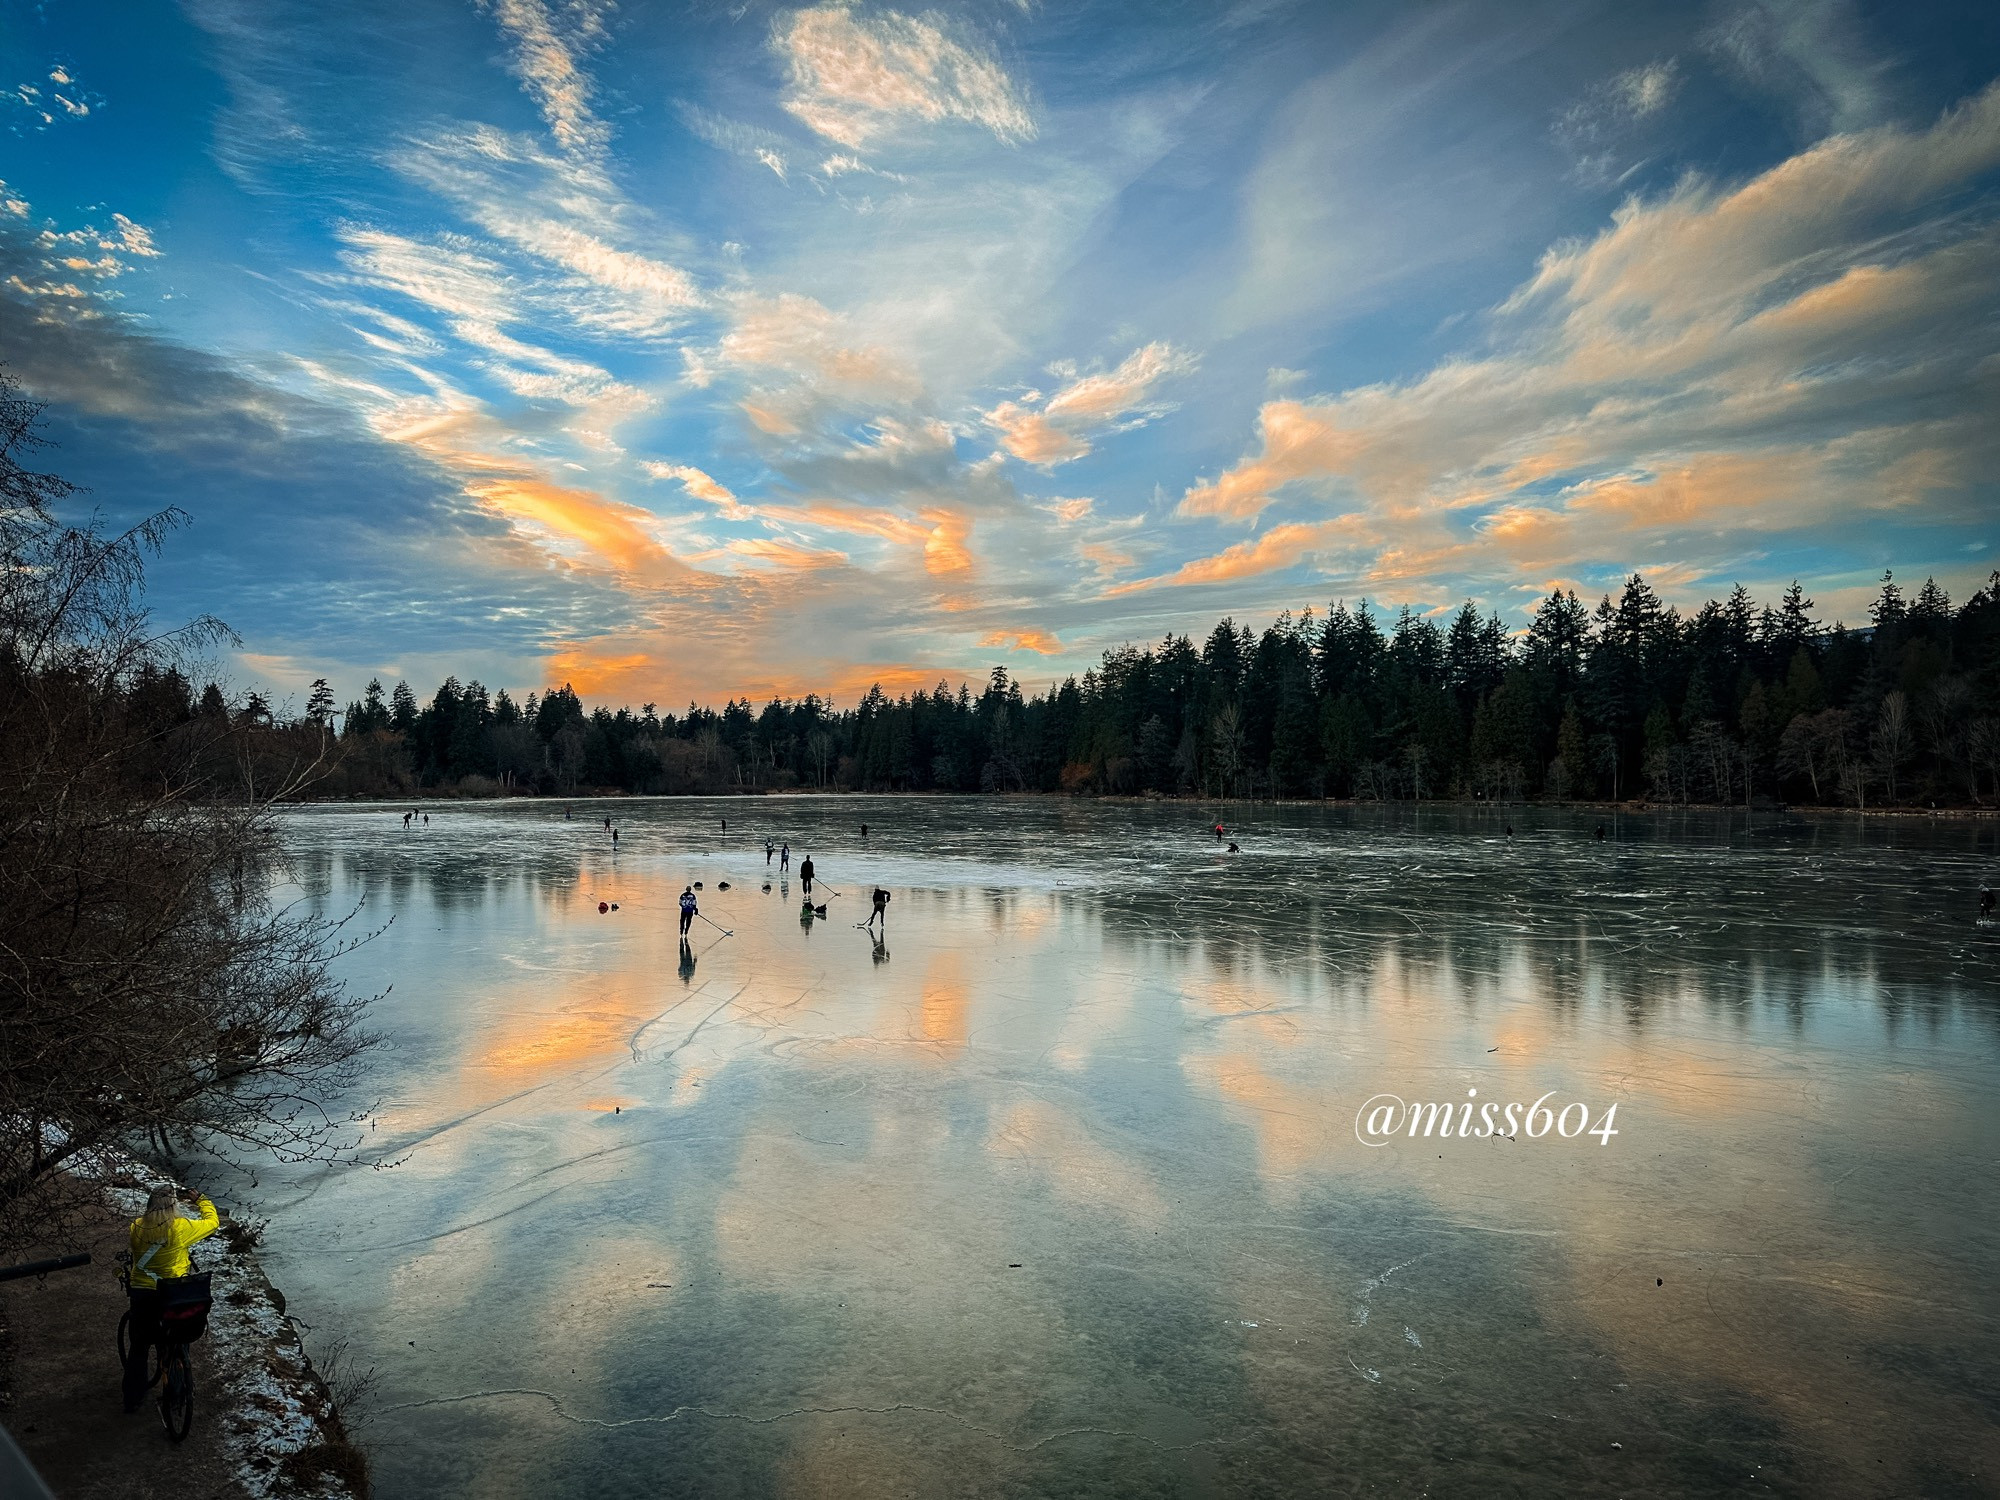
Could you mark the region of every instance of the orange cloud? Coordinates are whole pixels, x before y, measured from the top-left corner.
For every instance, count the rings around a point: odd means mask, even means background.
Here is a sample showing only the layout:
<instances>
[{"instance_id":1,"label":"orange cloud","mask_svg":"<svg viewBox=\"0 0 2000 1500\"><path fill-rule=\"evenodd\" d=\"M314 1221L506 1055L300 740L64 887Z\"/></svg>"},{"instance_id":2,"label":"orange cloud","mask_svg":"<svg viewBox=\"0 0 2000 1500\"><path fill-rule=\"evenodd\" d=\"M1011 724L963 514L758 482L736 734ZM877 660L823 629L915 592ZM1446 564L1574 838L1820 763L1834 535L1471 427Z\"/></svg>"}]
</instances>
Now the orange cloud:
<instances>
[{"instance_id":1,"label":"orange cloud","mask_svg":"<svg viewBox=\"0 0 2000 1500\"><path fill-rule=\"evenodd\" d=\"M932 123L952 118L981 125L1006 142L1034 137L1036 127L1012 81L996 61L951 39L930 22L889 11L863 16L839 4L798 9L773 30L772 48L787 61L788 85L782 106L810 129L845 146L862 148L902 116Z\"/></svg>"},{"instance_id":2,"label":"orange cloud","mask_svg":"<svg viewBox=\"0 0 2000 1500\"><path fill-rule=\"evenodd\" d=\"M1772 530L1884 501L1887 476L1918 450L1974 455L1992 426L1977 414L1976 348L1938 333L1991 316L1997 244L1990 234L1956 227L1948 197L2000 160L2000 86L1991 86L1922 132L1890 127L1831 138L1733 189L1689 178L1661 199L1626 201L1601 235L1551 248L1533 277L1496 311L1501 341L1490 354L1445 360L1409 384L1369 386L1313 402L1270 401L1259 412L1260 443L1224 473L1185 492L1179 514L1241 520L1258 515L1290 486L1349 484L1399 540L1450 511L1506 505L1479 533L1492 540L1554 542L1568 516L1570 554L1537 553L1541 561L1630 558L1622 534L1679 527ZM1963 392L1936 415L1898 427L1857 428L1855 411L1895 409L1877 394L1919 368L1927 388ZM1885 220L1929 214L1936 245L1893 265L1875 264ZM1523 487L1570 473L1584 480L1553 499L1521 494ZM1843 435L1810 449L1799 434L1832 428Z\"/></svg>"},{"instance_id":3,"label":"orange cloud","mask_svg":"<svg viewBox=\"0 0 2000 1500\"><path fill-rule=\"evenodd\" d=\"M921 544L929 539L930 530L887 511L861 509L826 501L816 501L785 513L786 518L817 527L857 535L873 536L909 544Z\"/></svg>"},{"instance_id":4,"label":"orange cloud","mask_svg":"<svg viewBox=\"0 0 2000 1500\"><path fill-rule=\"evenodd\" d=\"M905 397L917 395L921 388L913 373L885 349L875 346L855 347L846 320L812 298L788 293L769 298L746 298L740 304L736 324L721 340L720 351L725 358L738 365L774 369L811 380Z\"/></svg>"},{"instance_id":5,"label":"orange cloud","mask_svg":"<svg viewBox=\"0 0 2000 1500\"><path fill-rule=\"evenodd\" d=\"M872 687L879 686L892 698L906 696L918 691L928 692L941 681L965 682L967 674L954 669L905 665L857 665L835 672L828 687L817 689L838 702L851 703L863 697Z\"/></svg>"},{"instance_id":6,"label":"orange cloud","mask_svg":"<svg viewBox=\"0 0 2000 1500\"><path fill-rule=\"evenodd\" d=\"M983 637L978 644L983 647L1030 651L1045 655L1059 654L1063 648L1059 640L1048 632L1033 628L1013 630L996 630Z\"/></svg>"},{"instance_id":7,"label":"orange cloud","mask_svg":"<svg viewBox=\"0 0 2000 1500\"><path fill-rule=\"evenodd\" d=\"M606 654L581 645L558 651L545 659L544 678L551 684L568 683L580 696L606 698L622 696L627 700L650 701L658 684L658 667L654 657L644 653Z\"/></svg>"},{"instance_id":8,"label":"orange cloud","mask_svg":"<svg viewBox=\"0 0 2000 1500\"><path fill-rule=\"evenodd\" d=\"M1168 376L1193 370L1196 359L1160 340L1137 349L1113 370L1076 378L1049 398L1039 410L1031 404L1040 398L1038 392L1003 404L984 414L987 422L1002 433L1002 446L1016 458L1045 468L1082 457L1093 451L1086 433L1111 427L1123 420L1141 421L1161 409L1152 404L1152 389Z\"/></svg>"},{"instance_id":9,"label":"orange cloud","mask_svg":"<svg viewBox=\"0 0 2000 1500\"><path fill-rule=\"evenodd\" d=\"M971 523L963 515L941 510L927 510L922 513L923 519L933 524L924 548L924 560L927 571L935 575L967 571L972 567L973 559L967 544L971 530Z\"/></svg>"},{"instance_id":10,"label":"orange cloud","mask_svg":"<svg viewBox=\"0 0 2000 1500\"><path fill-rule=\"evenodd\" d=\"M1868 265L1852 267L1835 280L1807 290L1792 300L1772 308L1752 320L1752 326L1813 334L1841 332L1875 319L1920 313L1928 299L1929 267L1919 261L1892 267Z\"/></svg>"},{"instance_id":11,"label":"orange cloud","mask_svg":"<svg viewBox=\"0 0 2000 1500\"><path fill-rule=\"evenodd\" d=\"M541 477L512 455L498 455L492 450L507 438L507 430L492 416L462 396L411 402L378 413L373 424L385 439L408 445L466 479L463 492L511 523L583 548L621 573L654 581L669 577L685 580L689 572L650 529L654 519L647 511L583 489L557 484Z\"/></svg>"},{"instance_id":12,"label":"orange cloud","mask_svg":"<svg viewBox=\"0 0 2000 1500\"><path fill-rule=\"evenodd\" d=\"M1099 542L1084 542L1079 549L1082 556L1093 565L1100 579L1108 577L1123 569L1135 565L1134 557L1107 544Z\"/></svg>"},{"instance_id":13,"label":"orange cloud","mask_svg":"<svg viewBox=\"0 0 2000 1500\"><path fill-rule=\"evenodd\" d=\"M1091 450L1090 444L1074 434L1057 429L1044 414L1014 402L1005 402L986 414L987 422L1002 432L1002 444L1010 454L1026 462L1044 467L1086 456Z\"/></svg>"},{"instance_id":14,"label":"orange cloud","mask_svg":"<svg viewBox=\"0 0 2000 1500\"><path fill-rule=\"evenodd\" d=\"M795 423L766 406L761 406L747 400L740 403L740 408L758 430L772 436L784 436L796 434L799 430Z\"/></svg>"},{"instance_id":15,"label":"orange cloud","mask_svg":"<svg viewBox=\"0 0 2000 1500\"><path fill-rule=\"evenodd\" d=\"M1218 582L1253 576L1289 566L1327 541L1341 523L1295 523L1278 526L1261 537L1233 545L1215 556L1191 561L1170 575L1133 581L1106 591L1111 597L1156 587Z\"/></svg>"},{"instance_id":16,"label":"orange cloud","mask_svg":"<svg viewBox=\"0 0 2000 1500\"><path fill-rule=\"evenodd\" d=\"M835 550L809 548L770 538L733 539L723 550L729 554L772 564L784 570L816 569L842 565L848 561L846 555Z\"/></svg>"},{"instance_id":17,"label":"orange cloud","mask_svg":"<svg viewBox=\"0 0 2000 1500\"><path fill-rule=\"evenodd\" d=\"M1652 475L1619 474L1593 481L1564 493L1572 512L1609 514L1636 526L1651 527L1702 521L1758 511L1778 500L1794 478L1800 465L1812 462L1810 454L1792 453L1780 455L1706 455Z\"/></svg>"},{"instance_id":18,"label":"orange cloud","mask_svg":"<svg viewBox=\"0 0 2000 1500\"><path fill-rule=\"evenodd\" d=\"M1249 519L1270 504L1276 490L1291 482L1339 473L1354 463L1367 448L1366 436L1338 427L1330 409L1293 401L1266 402L1258 418L1263 450L1256 458L1242 461L1214 481L1188 489L1178 508L1180 515Z\"/></svg>"},{"instance_id":19,"label":"orange cloud","mask_svg":"<svg viewBox=\"0 0 2000 1500\"><path fill-rule=\"evenodd\" d=\"M671 704L692 698L711 703L730 696L761 702L776 698L797 699L810 692L826 700L852 704L878 684L891 698L932 689L941 679L956 684L973 676L955 667L901 663L824 664L820 669L769 670L730 649L733 643L691 642L654 632L621 639L573 642L549 654L543 661L543 680L552 684L569 682L580 695L612 705L635 705L649 701Z\"/></svg>"},{"instance_id":20,"label":"orange cloud","mask_svg":"<svg viewBox=\"0 0 2000 1500\"><path fill-rule=\"evenodd\" d=\"M642 524L652 519L646 512L584 491L566 488L537 479L511 476L466 484L466 492L509 520L537 526L563 540L579 543L621 572L636 575L682 574L685 570Z\"/></svg>"},{"instance_id":21,"label":"orange cloud","mask_svg":"<svg viewBox=\"0 0 2000 1500\"><path fill-rule=\"evenodd\" d=\"M926 571L937 576L969 571L975 561L968 545L973 523L962 514L940 508L926 509L915 522L885 510L869 510L828 501L815 501L794 509L764 511L767 518L855 535L877 537L900 544L920 546Z\"/></svg>"}]
</instances>

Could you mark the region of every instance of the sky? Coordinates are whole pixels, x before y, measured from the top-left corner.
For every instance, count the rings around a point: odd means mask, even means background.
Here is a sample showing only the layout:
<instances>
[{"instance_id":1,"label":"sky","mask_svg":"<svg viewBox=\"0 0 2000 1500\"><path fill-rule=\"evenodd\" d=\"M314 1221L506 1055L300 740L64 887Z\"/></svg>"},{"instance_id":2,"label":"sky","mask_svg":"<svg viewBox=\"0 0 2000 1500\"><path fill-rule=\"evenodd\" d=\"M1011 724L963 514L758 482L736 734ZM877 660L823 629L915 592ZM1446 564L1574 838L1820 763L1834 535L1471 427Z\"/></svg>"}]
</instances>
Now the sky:
<instances>
[{"instance_id":1,"label":"sky","mask_svg":"<svg viewBox=\"0 0 2000 1500\"><path fill-rule=\"evenodd\" d=\"M1347 601L1443 613L1470 599L1519 628L1554 586L1594 600L1635 570L1683 609L1741 583L1768 599L1799 577L1827 617L1859 621L1883 570L1966 597L2000 558L2000 8L1989 3L1359 4L971 0L937 9L626 0L0 1L0 362L47 410L44 464L85 487L70 512L114 527L169 506L190 518L149 573L160 619L217 614L239 634L231 680L291 698L321 675L346 699L373 674L427 691L449 672L520 692L567 680L589 699L639 704L903 690L1006 668L1032 689L1087 667L1108 647Z\"/></svg>"}]
</instances>

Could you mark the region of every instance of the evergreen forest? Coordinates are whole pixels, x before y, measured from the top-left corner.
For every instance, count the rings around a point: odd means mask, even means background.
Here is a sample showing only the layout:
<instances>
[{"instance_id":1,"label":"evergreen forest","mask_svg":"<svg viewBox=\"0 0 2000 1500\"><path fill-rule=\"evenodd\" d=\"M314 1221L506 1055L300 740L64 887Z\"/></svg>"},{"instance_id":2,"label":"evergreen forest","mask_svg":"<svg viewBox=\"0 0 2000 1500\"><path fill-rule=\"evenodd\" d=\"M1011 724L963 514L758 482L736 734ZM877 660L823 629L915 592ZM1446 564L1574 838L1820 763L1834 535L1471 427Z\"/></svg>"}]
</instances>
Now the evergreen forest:
<instances>
[{"instance_id":1,"label":"evergreen forest","mask_svg":"<svg viewBox=\"0 0 2000 1500\"><path fill-rule=\"evenodd\" d=\"M669 711L586 705L567 685L516 697L453 677L421 701L406 683L374 683L342 712L320 681L299 718L280 722L256 695L233 704L212 684L197 695L178 676L139 677L131 690L163 730L179 720L223 716L287 765L302 762L316 737L332 747L317 785L320 795L714 793L791 789L1099 794L1260 798L1643 800L1667 804L1879 806L2000 801L2000 573L1959 607L1931 580L1910 594L1886 574L1865 626L1824 625L1798 583L1767 604L1740 588L1684 617L1637 575L1591 609L1572 592L1553 592L1518 634L1469 603L1444 621L1405 609L1386 623L1364 603L1279 618L1260 632L1225 618L1199 642L1187 635L1107 652L1095 669L1031 693L1000 667L975 691L964 682L892 698L878 687L844 708L816 696Z\"/></svg>"}]
</instances>

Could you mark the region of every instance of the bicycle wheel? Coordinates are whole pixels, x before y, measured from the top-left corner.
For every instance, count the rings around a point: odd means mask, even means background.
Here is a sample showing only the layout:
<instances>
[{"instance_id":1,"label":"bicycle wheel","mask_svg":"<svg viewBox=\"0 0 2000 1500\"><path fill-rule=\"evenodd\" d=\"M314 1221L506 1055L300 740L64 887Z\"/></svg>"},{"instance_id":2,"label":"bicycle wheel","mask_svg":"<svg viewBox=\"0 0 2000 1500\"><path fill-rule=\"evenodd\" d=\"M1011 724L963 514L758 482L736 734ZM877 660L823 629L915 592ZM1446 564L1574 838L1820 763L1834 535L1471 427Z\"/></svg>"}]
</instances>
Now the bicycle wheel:
<instances>
[{"instance_id":1,"label":"bicycle wheel","mask_svg":"<svg viewBox=\"0 0 2000 1500\"><path fill-rule=\"evenodd\" d=\"M130 1360L130 1332L131 1316L129 1311L122 1316L117 1329L116 1340L121 1372ZM160 1354L158 1342L149 1346L147 1353L147 1387L151 1388L160 1378Z\"/></svg>"},{"instance_id":2,"label":"bicycle wheel","mask_svg":"<svg viewBox=\"0 0 2000 1500\"><path fill-rule=\"evenodd\" d=\"M194 1381L186 1345L174 1341L165 1356L159 1408L164 1427L170 1440L177 1443L186 1437L191 1427L194 1407Z\"/></svg>"}]
</instances>

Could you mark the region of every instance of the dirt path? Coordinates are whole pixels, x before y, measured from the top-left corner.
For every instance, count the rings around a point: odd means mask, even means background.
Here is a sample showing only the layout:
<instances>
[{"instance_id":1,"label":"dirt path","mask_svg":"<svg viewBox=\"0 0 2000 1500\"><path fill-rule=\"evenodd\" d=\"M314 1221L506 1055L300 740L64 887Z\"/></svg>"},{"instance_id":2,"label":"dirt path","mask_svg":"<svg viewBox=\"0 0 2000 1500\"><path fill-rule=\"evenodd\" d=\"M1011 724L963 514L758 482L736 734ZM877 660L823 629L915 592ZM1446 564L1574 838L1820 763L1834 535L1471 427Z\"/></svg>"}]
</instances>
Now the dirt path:
<instances>
[{"instance_id":1,"label":"dirt path","mask_svg":"<svg viewBox=\"0 0 2000 1500\"><path fill-rule=\"evenodd\" d=\"M125 1244L125 1224L105 1214L88 1244L94 1264L31 1281L0 1284L0 1326L4 1326L7 1367L0 1375L8 1399L0 1417L60 1500L246 1500L223 1448L217 1408L203 1402L221 1390L207 1339L193 1348L197 1401L194 1429L182 1444L169 1443L150 1398L134 1416L123 1415L114 1334L125 1304L113 1257Z\"/></svg>"}]
</instances>

